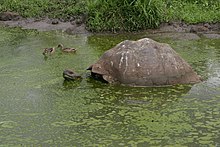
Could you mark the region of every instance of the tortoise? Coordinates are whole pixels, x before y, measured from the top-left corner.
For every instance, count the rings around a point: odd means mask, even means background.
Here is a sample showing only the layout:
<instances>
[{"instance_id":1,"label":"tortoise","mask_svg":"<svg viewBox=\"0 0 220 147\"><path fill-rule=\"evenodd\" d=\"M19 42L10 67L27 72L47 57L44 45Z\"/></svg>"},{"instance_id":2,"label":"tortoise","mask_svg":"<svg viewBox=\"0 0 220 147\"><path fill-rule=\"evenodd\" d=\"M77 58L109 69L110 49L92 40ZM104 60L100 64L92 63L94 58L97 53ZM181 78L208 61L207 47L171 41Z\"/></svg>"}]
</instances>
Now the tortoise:
<instances>
[{"instance_id":1,"label":"tortoise","mask_svg":"<svg viewBox=\"0 0 220 147\"><path fill-rule=\"evenodd\" d=\"M180 84L192 84L197 83L201 81L200 77L185 60L178 55L168 44L162 43L157 42L149 38L144 38L139 40L135 41L126 40L118 44L111 49L106 51L100 58L97 62L91 65L88 69L93 77L99 77L109 83L117 83L130 86L160 86Z\"/></svg>"}]
</instances>

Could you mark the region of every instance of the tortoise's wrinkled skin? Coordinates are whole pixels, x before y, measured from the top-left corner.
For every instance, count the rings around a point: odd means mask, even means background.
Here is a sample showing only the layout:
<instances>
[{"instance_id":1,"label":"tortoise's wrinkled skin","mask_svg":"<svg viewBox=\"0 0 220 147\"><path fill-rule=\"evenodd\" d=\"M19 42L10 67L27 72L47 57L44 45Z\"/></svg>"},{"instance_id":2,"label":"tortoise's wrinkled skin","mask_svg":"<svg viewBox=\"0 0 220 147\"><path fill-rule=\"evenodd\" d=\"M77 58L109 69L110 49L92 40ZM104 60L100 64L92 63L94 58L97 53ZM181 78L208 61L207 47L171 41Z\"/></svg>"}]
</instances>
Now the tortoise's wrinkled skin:
<instances>
[{"instance_id":1,"label":"tortoise's wrinkled skin","mask_svg":"<svg viewBox=\"0 0 220 147\"><path fill-rule=\"evenodd\" d=\"M193 70L190 65L179 56L168 44L160 43L148 38L144 38L137 41L129 41L127 40L120 43L113 48L105 52L98 61L94 64L90 66L91 73L101 75L103 79L110 83L117 83L125 85L134 86L159 86L181 84L191 84L195 83L200 82L200 78Z\"/></svg>"}]
</instances>

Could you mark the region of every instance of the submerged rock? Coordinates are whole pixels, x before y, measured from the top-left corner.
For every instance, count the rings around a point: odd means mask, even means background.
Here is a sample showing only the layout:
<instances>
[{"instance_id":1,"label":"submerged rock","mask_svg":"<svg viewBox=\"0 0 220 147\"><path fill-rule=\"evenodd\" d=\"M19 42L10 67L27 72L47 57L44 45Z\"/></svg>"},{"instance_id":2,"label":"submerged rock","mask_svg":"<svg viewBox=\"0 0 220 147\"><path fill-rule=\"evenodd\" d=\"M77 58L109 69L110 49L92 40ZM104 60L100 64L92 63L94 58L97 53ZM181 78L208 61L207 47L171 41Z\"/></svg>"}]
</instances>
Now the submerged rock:
<instances>
[{"instance_id":1,"label":"submerged rock","mask_svg":"<svg viewBox=\"0 0 220 147\"><path fill-rule=\"evenodd\" d=\"M207 37L205 38L214 39L220 39L220 34L203 34L203 36Z\"/></svg>"},{"instance_id":2,"label":"submerged rock","mask_svg":"<svg viewBox=\"0 0 220 147\"><path fill-rule=\"evenodd\" d=\"M124 85L135 86L158 86L180 84L188 84L200 82L200 78L193 70L190 65L179 56L168 44L160 43L148 38L144 38L137 41L131 41L127 40L120 43L113 48L105 52L97 62L88 68L91 72L93 76L102 78L109 83L119 83Z\"/></svg>"},{"instance_id":3,"label":"submerged rock","mask_svg":"<svg viewBox=\"0 0 220 147\"><path fill-rule=\"evenodd\" d=\"M59 20L57 19L51 19L51 22L50 23L54 25L59 24Z\"/></svg>"}]
</instances>

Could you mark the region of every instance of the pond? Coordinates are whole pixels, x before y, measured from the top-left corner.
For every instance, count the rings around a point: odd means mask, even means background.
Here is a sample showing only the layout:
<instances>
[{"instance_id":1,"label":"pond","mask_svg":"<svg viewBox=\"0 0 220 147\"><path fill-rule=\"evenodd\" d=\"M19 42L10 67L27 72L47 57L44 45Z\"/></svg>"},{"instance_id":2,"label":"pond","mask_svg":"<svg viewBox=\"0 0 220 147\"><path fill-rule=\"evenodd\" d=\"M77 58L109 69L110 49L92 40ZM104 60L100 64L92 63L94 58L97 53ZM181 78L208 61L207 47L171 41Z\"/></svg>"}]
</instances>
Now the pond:
<instances>
[{"instance_id":1,"label":"pond","mask_svg":"<svg viewBox=\"0 0 220 147\"><path fill-rule=\"evenodd\" d=\"M0 30L0 134L0 146L169 146L173 145L178 146L220 146L220 40L214 40L202 38L198 40L178 40L156 36L152 38L158 41L168 43L183 57L204 80L203 82L193 85L181 85L166 87L144 88L137 88L115 85L109 85L89 78L89 72L85 69L100 57L104 51L114 46L118 43L126 39L130 39L134 40L149 36L145 33L139 34L109 35L70 35L60 32L39 32L32 30L24 30L17 28L2 28ZM57 46L60 42L67 46L74 47L78 49L76 54L64 54L58 51L53 55L46 58L42 55L43 48ZM83 78L81 81L69 82L63 80L62 73L64 69L73 69L77 72L82 74Z\"/></svg>"}]
</instances>

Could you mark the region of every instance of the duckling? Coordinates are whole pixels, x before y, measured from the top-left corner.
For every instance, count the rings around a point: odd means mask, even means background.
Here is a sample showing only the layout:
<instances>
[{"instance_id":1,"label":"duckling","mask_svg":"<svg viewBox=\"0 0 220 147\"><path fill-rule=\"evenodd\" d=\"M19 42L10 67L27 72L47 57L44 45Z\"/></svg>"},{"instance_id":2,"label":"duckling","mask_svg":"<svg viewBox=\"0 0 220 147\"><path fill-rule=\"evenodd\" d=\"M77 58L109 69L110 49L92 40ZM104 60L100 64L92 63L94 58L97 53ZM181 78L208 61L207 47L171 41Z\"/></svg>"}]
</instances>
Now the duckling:
<instances>
[{"instance_id":1,"label":"duckling","mask_svg":"<svg viewBox=\"0 0 220 147\"><path fill-rule=\"evenodd\" d=\"M60 44L59 43L58 48L60 48L63 52L72 53L76 52L76 49L74 48L64 48L62 44Z\"/></svg>"},{"instance_id":2,"label":"duckling","mask_svg":"<svg viewBox=\"0 0 220 147\"><path fill-rule=\"evenodd\" d=\"M53 54L55 52L55 48L53 47L51 48L46 48L44 49L42 54L46 56L49 55Z\"/></svg>"}]
</instances>

